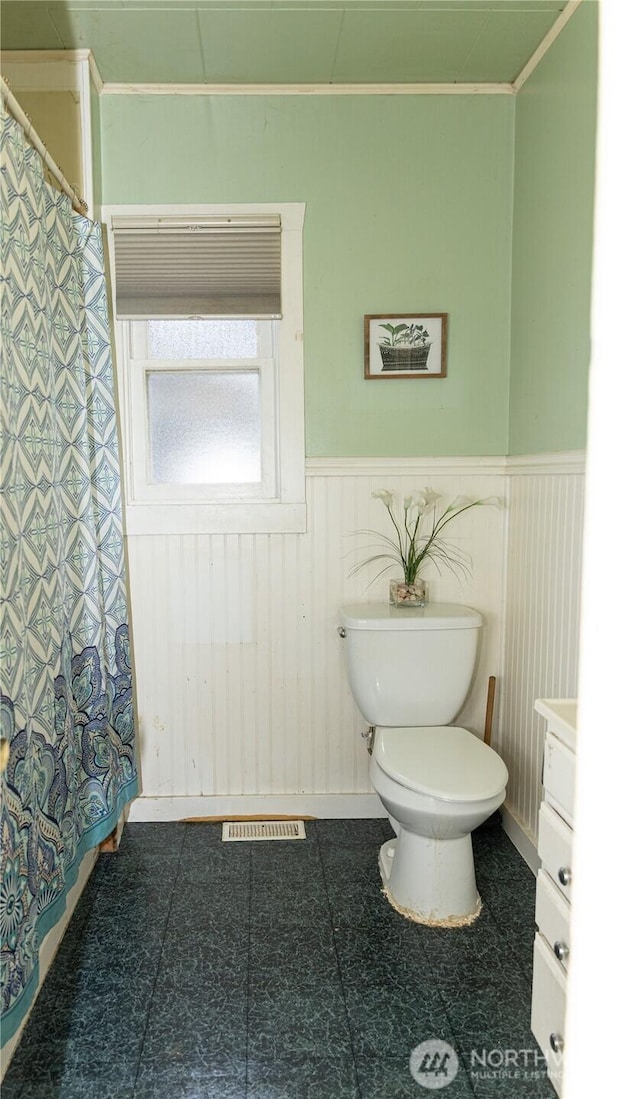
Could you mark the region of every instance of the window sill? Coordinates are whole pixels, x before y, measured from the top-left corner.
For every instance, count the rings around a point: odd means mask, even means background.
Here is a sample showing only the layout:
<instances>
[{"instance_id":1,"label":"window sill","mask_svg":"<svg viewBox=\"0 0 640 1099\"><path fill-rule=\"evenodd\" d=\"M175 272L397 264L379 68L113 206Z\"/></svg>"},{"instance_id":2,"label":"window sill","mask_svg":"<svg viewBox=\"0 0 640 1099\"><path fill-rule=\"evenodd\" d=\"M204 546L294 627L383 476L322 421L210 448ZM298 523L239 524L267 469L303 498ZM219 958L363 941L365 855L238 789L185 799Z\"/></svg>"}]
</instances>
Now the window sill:
<instances>
[{"instance_id":1,"label":"window sill","mask_svg":"<svg viewBox=\"0 0 640 1099\"><path fill-rule=\"evenodd\" d=\"M127 536L205 534L294 533L306 533L306 506L304 502L274 502L264 503L248 502L243 503L189 504L128 504L125 509L125 527Z\"/></svg>"}]
</instances>

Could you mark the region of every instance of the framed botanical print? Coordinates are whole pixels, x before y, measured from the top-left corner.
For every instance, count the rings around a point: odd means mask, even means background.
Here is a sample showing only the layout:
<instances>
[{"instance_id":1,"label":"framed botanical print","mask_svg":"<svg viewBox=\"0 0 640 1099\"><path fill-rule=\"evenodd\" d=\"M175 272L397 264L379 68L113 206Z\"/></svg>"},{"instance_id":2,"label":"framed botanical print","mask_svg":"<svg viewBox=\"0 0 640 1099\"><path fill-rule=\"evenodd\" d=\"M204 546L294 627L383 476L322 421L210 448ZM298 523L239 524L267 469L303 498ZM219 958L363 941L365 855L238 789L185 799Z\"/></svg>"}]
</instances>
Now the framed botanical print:
<instances>
[{"instance_id":1,"label":"framed botanical print","mask_svg":"<svg viewBox=\"0 0 640 1099\"><path fill-rule=\"evenodd\" d=\"M427 314L402 314L366 315L364 319L365 361L365 379L417 378L446 378L447 323L449 314L443 313Z\"/></svg>"}]
</instances>

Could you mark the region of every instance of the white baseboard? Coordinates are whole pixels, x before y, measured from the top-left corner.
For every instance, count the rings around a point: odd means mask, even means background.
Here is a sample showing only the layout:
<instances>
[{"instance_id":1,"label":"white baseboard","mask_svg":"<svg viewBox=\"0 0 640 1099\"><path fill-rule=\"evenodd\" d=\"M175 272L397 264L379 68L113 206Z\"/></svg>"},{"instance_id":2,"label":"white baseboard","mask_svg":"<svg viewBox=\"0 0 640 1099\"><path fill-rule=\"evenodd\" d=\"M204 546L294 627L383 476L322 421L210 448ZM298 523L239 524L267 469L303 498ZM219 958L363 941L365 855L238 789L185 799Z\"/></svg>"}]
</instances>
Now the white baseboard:
<instances>
[{"instance_id":1,"label":"white baseboard","mask_svg":"<svg viewBox=\"0 0 640 1099\"><path fill-rule=\"evenodd\" d=\"M523 823L507 806L503 805L501 809L503 827L508 836L531 870L535 876L541 864L537 851L535 839L528 831Z\"/></svg>"},{"instance_id":2,"label":"white baseboard","mask_svg":"<svg viewBox=\"0 0 640 1099\"><path fill-rule=\"evenodd\" d=\"M93 870L98 854L98 848L94 847L86 853L80 864L76 881L67 894L64 914L45 936L39 948L39 979L38 986L30 1007L25 1016L19 1029L1 1048L0 1079L4 1076L29 1018L31 1011L60 945L77 903Z\"/></svg>"},{"instance_id":3,"label":"white baseboard","mask_svg":"<svg viewBox=\"0 0 640 1099\"><path fill-rule=\"evenodd\" d=\"M361 794L317 794L206 796L138 797L131 803L128 822L177 821L192 818L214 817L251 816L263 814L267 816L308 816L321 818L372 818L385 817L386 813L376 793Z\"/></svg>"}]
</instances>

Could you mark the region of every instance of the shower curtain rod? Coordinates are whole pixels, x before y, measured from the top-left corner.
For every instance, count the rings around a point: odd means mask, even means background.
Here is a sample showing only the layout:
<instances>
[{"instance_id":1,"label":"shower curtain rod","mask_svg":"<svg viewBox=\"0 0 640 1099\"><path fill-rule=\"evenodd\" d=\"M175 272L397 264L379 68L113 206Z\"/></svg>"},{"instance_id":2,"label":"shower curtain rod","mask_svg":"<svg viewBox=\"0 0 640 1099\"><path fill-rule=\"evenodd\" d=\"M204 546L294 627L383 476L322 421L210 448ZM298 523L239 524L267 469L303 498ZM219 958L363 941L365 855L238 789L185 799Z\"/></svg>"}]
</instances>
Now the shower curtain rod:
<instances>
[{"instance_id":1,"label":"shower curtain rod","mask_svg":"<svg viewBox=\"0 0 640 1099\"><path fill-rule=\"evenodd\" d=\"M80 197L64 175L48 151L44 143L37 134L28 115L24 111L10 89L5 79L0 76L0 84L2 99L11 115L22 128L29 143L35 148L53 177L56 179L61 189L71 200L74 209L80 214L87 216L88 205L85 200Z\"/></svg>"}]
</instances>

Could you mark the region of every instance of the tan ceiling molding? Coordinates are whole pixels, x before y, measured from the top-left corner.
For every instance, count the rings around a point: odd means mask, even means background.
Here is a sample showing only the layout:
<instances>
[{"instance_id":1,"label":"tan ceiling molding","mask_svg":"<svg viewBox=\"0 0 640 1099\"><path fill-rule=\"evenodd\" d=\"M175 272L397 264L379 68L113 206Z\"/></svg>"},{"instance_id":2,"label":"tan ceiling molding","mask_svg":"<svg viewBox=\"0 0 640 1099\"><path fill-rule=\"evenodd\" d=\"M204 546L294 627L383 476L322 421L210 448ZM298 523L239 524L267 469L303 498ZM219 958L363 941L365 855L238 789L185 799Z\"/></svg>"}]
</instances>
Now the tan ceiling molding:
<instances>
[{"instance_id":1,"label":"tan ceiling molding","mask_svg":"<svg viewBox=\"0 0 640 1099\"><path fill-rule=\"evenodd\" d=\"M310 95L340 96L348 95L514 95L513 85L507 83L470 83L362 84L358 83L336 84L223 84L201 83L108 83L103 83L102 94L113 95L257 96Z\"/></svg>"},{"instance_id":2,"label":"tan ceiling molding","mask_svg":"<svg viewBox=\"0 0 640 1099\"><path fill-rule=\"evenodd\" d=\"M582 0L569 0L569 1L536 50L513 83L513 89L516 94L541 61L582 2Z\"/></svg>"}]
</instances>

